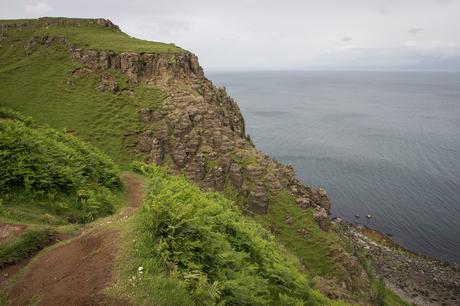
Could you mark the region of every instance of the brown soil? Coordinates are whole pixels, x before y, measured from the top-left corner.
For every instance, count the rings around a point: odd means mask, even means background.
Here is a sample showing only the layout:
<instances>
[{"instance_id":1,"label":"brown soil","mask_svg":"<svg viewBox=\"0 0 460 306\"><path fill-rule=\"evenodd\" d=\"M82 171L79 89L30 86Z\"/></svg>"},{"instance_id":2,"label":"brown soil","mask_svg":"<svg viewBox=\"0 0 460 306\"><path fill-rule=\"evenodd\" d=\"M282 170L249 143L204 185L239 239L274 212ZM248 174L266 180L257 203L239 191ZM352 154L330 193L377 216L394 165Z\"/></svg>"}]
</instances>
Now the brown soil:
<instances>
[{"instance_id":1,"label":"brown soil","mask_svg":"<svg viewBox=\"0 0 460 306\"><path fill-rule=\"evenodd\" d=\"M18 236L25 231L25 230L27 226L26 225L18 224L0 224L0 243L6 242L6 241Z\"/></svg>"},{"instance_id":2,"label":"brown soil","mask_svg":"<svg viewBox=\"0 0 460 306\"><path fill-rule=\"evenodd\" d=\"M140 177L130 173L128 173L123 176L123 181L125 185L127 196L127 202L129 203L129 207L125 208L118 216L118 220L122 220L127 218L132 215L141 204L144 197L144 183Z\"/></svg>"},{"instance_id":3,"label":"brown soil","mask_svg":"<svg viewBox=\"0 0 460 306\"><path fill-rule=\"evenodd\" d=\"M123 180L125 184L127 193L127 199L130 206L131 207L135 208L139 207L141 203L144 196L144 184L141 178L135 175L131 174L126 174L123 176Z\"/></svg>"},{"instance_id":4,"label":"brown soil","mask_svg":"<svg viewBox=\"0 0 460 306\"><path fill-rule=\"evenodd\" d=\"M11 305L27 305L34 302L38 305L82 305L130 305L129 301L115 299L104 295L103 290L110 282L115 258L118 248L118 231L106 229L101 230L96 228L95 230L85 233L66 244L61 245L40 256L28 266L17 282L10 288L9 293ZM131 215L141 203L144 193L144 185L140 178L131 174L126 174L124 180L127 190L127 197L130 207L124 210L120 215L125 216Z\"/></svg>"},{"instance_id":5,"label":"brown soil","mask_svg":"<svg viewBox=\"0 0 460 306\"><path fill-rule=\"evenodd\" d=\"M26 259L16 264L4 267L0 270L0 288L2 288L7 284L8 280L24 267L25 267L30 260L31 259Z\"/></svg>"},{"instance_id":6,"label":"brown soil","mask_svg":"<svg viewBox=\"0 0 460 306\"><path fill-rule=\"evenodd\" d=\"M21 278L10 290L11 305L27 305L35 299L39 300L38 305L98 305L104 298L100 293L110 280L113 263L117 248L116 240L118 236L118 232L111 230L105 230L94 233L90 233L82 236L45 254L32 263Z\"/></svg>"}]
</instances>

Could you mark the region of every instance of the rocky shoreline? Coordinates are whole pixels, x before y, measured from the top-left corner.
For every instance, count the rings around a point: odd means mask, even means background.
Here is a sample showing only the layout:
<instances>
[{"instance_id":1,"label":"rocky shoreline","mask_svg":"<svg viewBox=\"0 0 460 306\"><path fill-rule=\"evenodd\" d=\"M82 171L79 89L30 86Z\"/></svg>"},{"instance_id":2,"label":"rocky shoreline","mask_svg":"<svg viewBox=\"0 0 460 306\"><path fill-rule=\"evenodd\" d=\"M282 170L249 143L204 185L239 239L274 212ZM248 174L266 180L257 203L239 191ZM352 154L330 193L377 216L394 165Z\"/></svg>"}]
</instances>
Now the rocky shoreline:
<instances>
[{"instance_id":1,"label":"rocky shoreline","mask_svg":"<svg viewBox=\"0 0 460 306\"><path fill-rule=\"evenodd\" d=\"M352 246L355 252L360 253L365 255L372 268L377 278L384 280L386 285L405 300L416 305L453 305L460 305L460 265L443 261L423 255L414 253L405 249L396 243L387 236L376 231L362 226L353 225L337 219L333 221L341 230L346 239L352 242Z\"/></svg>"}]
</instances>

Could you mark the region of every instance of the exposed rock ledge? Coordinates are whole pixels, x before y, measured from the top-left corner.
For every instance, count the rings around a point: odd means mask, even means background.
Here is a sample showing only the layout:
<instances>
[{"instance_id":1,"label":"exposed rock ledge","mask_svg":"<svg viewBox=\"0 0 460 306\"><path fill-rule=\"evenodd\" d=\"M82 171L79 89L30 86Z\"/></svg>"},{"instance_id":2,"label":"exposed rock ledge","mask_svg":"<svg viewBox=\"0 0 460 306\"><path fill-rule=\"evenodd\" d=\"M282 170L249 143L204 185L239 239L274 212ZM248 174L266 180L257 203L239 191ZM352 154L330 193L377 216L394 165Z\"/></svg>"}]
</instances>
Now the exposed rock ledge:
<instances>
[{"instance_id":1,"label":"exposed rock ledge","mask_svg":"<svg viewBox=\"0 0 460 306\"><path fill-rule=\"evenodd\" d=\"M353 242L355 248L365 253L377 276L385 281L386 285L406 300L417 305L425 306L432 305L444 305L455 306L460 305L460 266L457 264L444 262L433 258L413 253L404 249L392 241L387 237L375 231L358 226L357 227L347 224L342 224L346 229L345 233Z\"/></svg>"},{"instance_id":2,"label":"exposed rock ledge","mask_svg":"<svg viewBox=\"0 0 460 306\"><path fill-rule=\"evenodd\" d=\"M292 193L300 207L305 208L312 207L316 209L315 217L323 229L327 230L329 222L330 202L324 189L312 188L301 183L296 177L292 167L283 165L257 150L245 132L244 120L237 105L232 98L227 95L225 88L217 88L205 76L196 56L189 52L175 53L142 53L130 52L118 53L107 50L81 49L61 37L42 36L30 38L25 47L27 53L32 52L36 46L58 44L68 49L73 60L81 64L83 69L102 71L113 68L124 73L132 84L150 84L160 88L169 95L160 109L146 108L141 111L141 118L147 126L153 123L157 127L155 131L148 129L139 133L136 151L147 155L149 160L160 164L169 163L170 168L183 172L204 187L220 191L232 189L236 192L240 204L246 204L250 211L264 214L268 208L269 196L278 190L285 189ZM100 88L116 91L115 81L108 74L101 78Z\"/></svg>"}]
</instances>

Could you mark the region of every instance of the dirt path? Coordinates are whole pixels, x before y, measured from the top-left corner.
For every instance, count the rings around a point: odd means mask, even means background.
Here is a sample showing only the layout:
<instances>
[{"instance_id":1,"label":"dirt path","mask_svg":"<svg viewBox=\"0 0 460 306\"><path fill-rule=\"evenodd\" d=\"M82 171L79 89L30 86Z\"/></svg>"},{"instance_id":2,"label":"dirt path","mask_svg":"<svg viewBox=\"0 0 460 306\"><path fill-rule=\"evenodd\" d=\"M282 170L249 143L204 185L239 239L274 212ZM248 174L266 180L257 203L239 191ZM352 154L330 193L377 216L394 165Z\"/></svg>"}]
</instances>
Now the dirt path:
<instances>
[{"instance_id":1,"label":"dirt path","mask_svg":"<svg viewBox=\"0 0 460 306\"><path fill-rule=\"evenodd\" d=\"M119 236L117 230L95 228L85 233L65 244L60 245L40 256L27 267L24 273L9 291L11 305L27 305L34 302L38 305L126 305L127 301L112 300L101 292L111 281L113 265L118 248L117 240ZM140 204L144 194L144 184L140 178L131 174L126 174L124 180L127 190L127 199L130 206L122 211L117 217L131 215Z\"/></svg>"},{"instance_id":2,"label":"dirt path","mask_svg":"<svg viewBox=\"0 0 460 306\"><path fill-rule=\"evenodd\" d=\"M127 198L128 202L132 208L138 208L140 205L144 196L144 184L142 180L142 179L135 175L131 174L125 174L123 177L124 182L127 190Z\"/></svg>"}]
</instances>

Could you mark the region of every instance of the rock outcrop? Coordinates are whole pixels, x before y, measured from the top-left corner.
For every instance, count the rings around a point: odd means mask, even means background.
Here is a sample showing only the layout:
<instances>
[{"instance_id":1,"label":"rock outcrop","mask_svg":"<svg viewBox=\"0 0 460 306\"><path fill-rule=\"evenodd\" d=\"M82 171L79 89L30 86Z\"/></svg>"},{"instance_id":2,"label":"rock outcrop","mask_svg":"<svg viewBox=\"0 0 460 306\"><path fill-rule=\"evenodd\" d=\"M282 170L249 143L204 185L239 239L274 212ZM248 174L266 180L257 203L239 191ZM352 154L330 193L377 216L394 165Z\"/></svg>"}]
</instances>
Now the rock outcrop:
<instances>
[{"instance_id":1,"label":"rock outcrop","mask_svg":"<svg viewBox=\"0 0 460 306\"><path fill-rule=\"evenodd\" d=\"M146 125L153 123L158 127L153 133L151 129L140 131L135 149L137 153L146 155L149 161L167 165L174 170L182 172L205 188L221 191L227 189L236 191L239 203L247 205L249 211L260 213L267 212L270 196L282 189L288 190L295 198L301 208L316 208L315 217L323 230L328 230L330 202L324 189L315 189L301 183L296 177L292 166L283 165L257 150L246 134L244 120L237 104L226 92L225 88L217 88L205 76L196 56L186 51L175 53L145 53L127 52L119 53L107 50L82 49L61 37L42 36L30 38L25 47L27 52L32 52L37 45L49 46L56 42L69 50L73 61L80 63L82 68L99 71L102 79L97 89L117 93L119 86L105 71L109 69L119 70L126 75L132 85L140 84L151 85L162 89L167 95L161 108L145 108L140 111L141 118ZM110 22L99 21L104 26L111 26Z\"/></svg>"}]
</instances>

